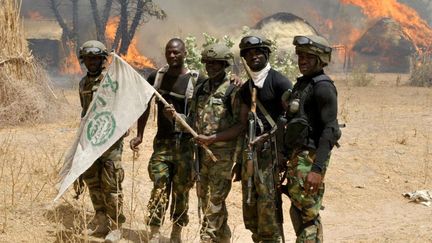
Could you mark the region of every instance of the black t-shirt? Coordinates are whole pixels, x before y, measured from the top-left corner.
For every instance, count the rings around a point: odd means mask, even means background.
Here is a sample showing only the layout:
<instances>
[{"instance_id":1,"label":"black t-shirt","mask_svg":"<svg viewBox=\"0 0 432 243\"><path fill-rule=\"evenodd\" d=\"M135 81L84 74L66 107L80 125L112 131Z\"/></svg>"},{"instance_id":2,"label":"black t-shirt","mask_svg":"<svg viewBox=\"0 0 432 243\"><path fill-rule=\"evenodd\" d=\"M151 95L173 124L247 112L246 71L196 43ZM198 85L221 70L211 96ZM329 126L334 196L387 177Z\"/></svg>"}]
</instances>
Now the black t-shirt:
<instances>
[{"instance_id":1,"label":"black t-shirt","mask_svg":"<svg viewBox=\"0 0 432 243\"><path fill-rule=\"evenodd\" d=\"M304 105L305 112L308 117L310 125L312 129L309 138L313 140L314 146L316 150L316 158L312 170L318 172L322 171L325 167L325 161L328 159L329 153L332 149L335 141L334 140L336 126L338 126L337 121L337 91L331 79L326 81L320 81L313 85L313 92L311 96L306 98ZM293 92L304 89L310 82L315 82L311 79L325 73L323 71L310 76L305 76L298 78L295 86Z\"/></svg>"},{"instance_id":2,"label":"black t-shirt","mask_svg":"<svg viewBox=\"0 0 432 243\"><path fill-rule=\"evenodd\" d=\"M186 114L189 108L190 104L190 99L186 102L185 98L179 96L184 96L190 79L191 79L191 73L184 74L177 76L172 76L166 73L165 73L158 91L167 102L173 105L177 113ZM170 139L175 137L174 126L174 121L167 118L163 113L164 105L160 100L157 103L158 112L157 117L158 128L156 136L157 139ZM147 80L152 86L155 82L157 71L153 71L149 76ZM201 82L199 81L204 79L200 76L197 82ZM175 94L169 94L170 92ZM178 95L179 97L175 97Z\"/></svg>"},{"instance_id":3,"label":"black t-shirt","mask_svg":"<svg viewBox=\"0 0 432 243\"><path fill-rule=\"evenodd\" d=\"M250 107L251 101L251 95L250 84L257 89L257 98L265 108L275 122L277 121L278 117L284 113L281 98L283 93L287 90L292 88L292 83L287 78L277 71L271 68L265 80L262 88L259 88L254 85L253 81L249 79L246 83L243 84L239 91L241 99L243 103ZM259 132L259 128L257 126L257 135L271 130L271 126L263 114L258 107L256 111L258 117L262 122L264 126L264 131Z\"/></svg>"}]
</instances>

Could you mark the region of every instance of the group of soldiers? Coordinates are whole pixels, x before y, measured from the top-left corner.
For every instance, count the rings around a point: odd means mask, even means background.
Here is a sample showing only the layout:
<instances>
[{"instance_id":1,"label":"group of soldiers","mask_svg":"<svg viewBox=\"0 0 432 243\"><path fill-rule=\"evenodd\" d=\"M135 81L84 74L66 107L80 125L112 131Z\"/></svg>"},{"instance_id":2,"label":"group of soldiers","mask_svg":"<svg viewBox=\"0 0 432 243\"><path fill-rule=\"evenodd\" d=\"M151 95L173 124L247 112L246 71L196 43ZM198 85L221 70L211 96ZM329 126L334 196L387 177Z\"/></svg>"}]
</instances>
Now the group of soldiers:
<instances>
[{"instance_id":1,"label":"group of soldiers","mask_svg":"<svg viewBox=\"0 0 432 243\"><path fill-rule=\"evenodd\" d=\"M233 64L234 56L229 47L219 43L209 45L203 50L201 62L205 65L206 77L196 71L186 68L185 59L187 54L184 42L178 38L170 39L164 48L167 65L150 74L147 80L168 102L169 106L157 101L157 133L153 141L153 153L148 164L148 172L153 183L146 222L150 229L148 242L157 242L161 241L160 228L164 221L165 213L170 206L170 218L173 223L170 238L170 242L181 242L182 229L188 224L189 191L196 182L201 227L200 232L200 242L230 242L231 238L226 201L233 181L241 181L243 218L246 229L251 230L253 242L284 242L282 222L282 192L291 199L290 217L297 237L297 242L323 242L323 234L319 213L324 192L324 178L332 150L341 135L337 120L337 92L332 80L322 70L330 63L332 49L326 39L316 35L295 37L293 42L298 59L298 66L301 74L294 86L284 75L272 68L269 62L272 42L260 34L252 34L242 38L239 44L240 56L249 78L245 83L237 77L233 79L226 70ZM120 163L124 139L120 139L93 164L81 177L89 188L90 196L96 213L86 232L91 235L103 235L107 242L117 242L121 237L121 224L126 221L122 211L123 199L121 184L125 176ZM87 74L80 82L80 98L83 117L104 75L104 64L109 53L103 44L97 41L87 41L80 49L79 57L88 70ZM145 127L151 110L150 105L137 121L137 136L130 140L130 148L136 152L143 140ZM197 132L196 137L182 128L178 114Z\"/></svg>"}]
</instances>

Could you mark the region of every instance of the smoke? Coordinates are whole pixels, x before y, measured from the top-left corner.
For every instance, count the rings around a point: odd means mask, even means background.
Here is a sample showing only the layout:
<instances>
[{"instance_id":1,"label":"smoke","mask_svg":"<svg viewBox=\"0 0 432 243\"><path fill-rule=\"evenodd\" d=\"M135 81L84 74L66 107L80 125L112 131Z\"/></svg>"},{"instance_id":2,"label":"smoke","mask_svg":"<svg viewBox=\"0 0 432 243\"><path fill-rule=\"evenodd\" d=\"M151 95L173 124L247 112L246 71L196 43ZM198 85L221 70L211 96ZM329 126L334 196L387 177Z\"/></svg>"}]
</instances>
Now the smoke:
<instances>
[{"instance_id":1,"label":"smoke","mask_svg":"<svg viewBox=\"0 0 432 243\"><path fill-rule=\"evenodd\" d=\"M138 48L144 55L154 60L159 65L165 62L163 53L166 42L173 37L185 38L190 35L197 37L199 47L203 42L203 32L219 38L228 35L237 39L241 34L242 26L252 27L262 18L278 12L288 12L296 15L308 21L321 34L329 39L331 43L343 43L347 32L354 28L360 33L368 27L367 18L361 13L359 8L349 5L341 4L339 0L274 0L270 1L262 0L172 0L168 1L152 0L157 4L167 13L167 20L157 20L152 18L141 26L136 35L138 39ZM81 31L85 34L83 38L95 38L94 27L89 4L86 0L79 0ZM34 10L38 11L48 18L54 18L48 0L23 0L22 14L24 15L27 11ZM71 5L70 1L63 0L61 9L66 19L70 19L70 11ZM404 3L418 9L425 5L423 0L404 1ZM98 1L102 6L104 1Z\"/></svg>"}]
</instances>

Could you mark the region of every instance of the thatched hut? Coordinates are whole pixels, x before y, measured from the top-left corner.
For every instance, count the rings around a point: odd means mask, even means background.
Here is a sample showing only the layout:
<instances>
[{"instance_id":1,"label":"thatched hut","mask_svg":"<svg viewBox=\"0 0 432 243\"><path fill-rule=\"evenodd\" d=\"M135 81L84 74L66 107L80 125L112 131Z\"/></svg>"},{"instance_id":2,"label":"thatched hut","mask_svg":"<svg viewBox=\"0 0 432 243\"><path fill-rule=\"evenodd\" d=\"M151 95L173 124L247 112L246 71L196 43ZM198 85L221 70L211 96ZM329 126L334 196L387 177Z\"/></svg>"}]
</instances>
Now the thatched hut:
<instances>
[{"instance_id":1,"label":"thatched hut","mask_svg":"<svg viewBox=\"0 0 432 243\"><path fill-rule=\"evenodd\" d=\"M59 107L53 91L49 86L49 80L45 72L35 60L28 49L27 42L24 37L21 20L19 14L21 4L19 0L9 1L0 0L0 31L0 71L0 128L6 125L14 125L23 122L31 121L33 123L39 121L44 121L49 119Z\"/></svg>"},{"instance_id":2,"label":"thatched hut","mask_svg":"<svg viewBox=\"0 0 432 243\"><path fill-rule=\"evenodd\" d=\"M58 70L59 66L65 55L62 46L62 36L63 32L62 29L55 20L40 20L24 19L24 30L25 38L27 39L29 47L32 52L33 56L47 65L47 69Z\"/></svg>"},{"instance_id":3,"label":"thatched hut","mask_svg":"<svg viewBox=\"0 0 432 243\"><path fill-rule=\"evenodd\" d=\"M350 67L361 64L367 64L369 72L409 72L411 56L415 51L415 46L409 37L404 32L400 24L390 18L383 18L378 21L369 29L362 36L355 44L353 48L354 56Z\"/></svg>"},{"instance_id":4,"label":"thatched hut","mask_svg":"<svg viewBox=\"0 0 432 243\"><path fill-rule=\"evenodd\" d=\"M302 18L290 13L286 12L280 12L275 14L268 16L260 20L253 28L259 30L270 38L276 40L279 48L286 51L294 51L294 46L292 45L293 37L297 35L307 35L318 34L314 27Z\"/></svg>"}]
</instances>

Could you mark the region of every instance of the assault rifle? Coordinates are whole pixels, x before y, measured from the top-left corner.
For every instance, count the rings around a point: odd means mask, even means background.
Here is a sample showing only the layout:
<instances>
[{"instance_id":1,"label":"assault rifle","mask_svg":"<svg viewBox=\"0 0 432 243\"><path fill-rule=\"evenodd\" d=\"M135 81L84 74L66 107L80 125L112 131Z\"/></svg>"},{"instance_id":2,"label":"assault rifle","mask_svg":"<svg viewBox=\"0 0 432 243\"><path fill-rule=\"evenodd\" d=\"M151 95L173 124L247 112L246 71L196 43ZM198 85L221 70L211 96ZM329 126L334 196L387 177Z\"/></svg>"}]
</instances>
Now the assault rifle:
<instances>
[{"instance_id":1,"label":"assault rifle","mask_svg":"<svg viewBox=\"0 0 432 243\"><path fill-rule=\"evenodd\" d=\"M256 126L257 122L256 109L256 89L253 87L251 95L251 107L250 111L248 115L248 149L247 156L246 173L248 177L247 186L248 191L247 192L247 204L249 205L251 204L252 184L252 179L254 175L254 170L257 169L257 157L254 143L256 134Z\"/></svg>"},{"instance_id":2,"label":"assault rifle","mask_svg":"<svg viewBox=\"0 0 432 243\"><path fill-rule=\"evenodd\" d=\"M198 201L198 211L199 223L201 226L201 211L202 207L201 194L200 172L200 168L199 159L200 155L199 152L199 148L197 144L195 142L193 146L194 148L194 153L195 157L194 159L195 163L194 168L195 166L196 180L196 189Z\"/></svg>"}]
</instances>

